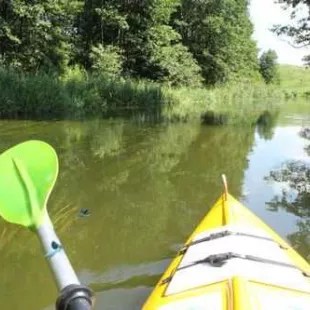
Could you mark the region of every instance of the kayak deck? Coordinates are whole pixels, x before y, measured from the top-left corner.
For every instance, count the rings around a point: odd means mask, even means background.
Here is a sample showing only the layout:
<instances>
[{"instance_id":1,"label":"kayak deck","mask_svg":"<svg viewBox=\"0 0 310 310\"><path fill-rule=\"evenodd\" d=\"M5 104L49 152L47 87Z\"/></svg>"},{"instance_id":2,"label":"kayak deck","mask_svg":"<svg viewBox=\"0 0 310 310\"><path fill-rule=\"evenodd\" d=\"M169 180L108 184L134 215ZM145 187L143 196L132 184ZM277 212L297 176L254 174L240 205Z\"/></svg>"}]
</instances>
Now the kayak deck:
<instances>
[{"instance_id":1,"label":"kayak deck","mask_svg":"<svg viewBox=\"0 0 310 310\"><path fill-rule=\"evenodd\" d=\"M210 309L214 310L239 309L249 310L272 309L292 309L305 310L310 308L310 266L290 245L257 217L229 194L223 194L186 242L162 277L144 306L142 310L158 309L162 310L183 309L189 310Z\"/></svg>"}]
</instances>

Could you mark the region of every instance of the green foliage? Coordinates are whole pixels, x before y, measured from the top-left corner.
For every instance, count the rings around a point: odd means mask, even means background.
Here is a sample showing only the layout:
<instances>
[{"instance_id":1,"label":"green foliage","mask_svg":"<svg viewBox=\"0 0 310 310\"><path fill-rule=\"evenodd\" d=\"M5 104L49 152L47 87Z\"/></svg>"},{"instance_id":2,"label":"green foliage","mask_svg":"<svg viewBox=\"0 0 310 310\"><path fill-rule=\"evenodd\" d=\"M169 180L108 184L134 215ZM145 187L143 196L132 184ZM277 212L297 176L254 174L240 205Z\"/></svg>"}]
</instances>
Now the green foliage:
<instances>
[{"instance_id":1,"label":"green foliage","mask_svg":"<svg viewBox=\"0 0 310 310\"><path fill-rule=\"evenodd\" d=\"M167 82L173 86L179 85L190 86L197 86L201 83L200 69L193 57L186 47L181 44L181 35L169 25L171 16L179 5L179 0L173 0L167 1L159 0L153 0L149 13L151 17L146 30L146 38L147 42L145 48L145 53L147 57L147 65L149 74L145 77L163 82Z\"/></svg>"},{"instance_id":2,"label":"green foliage","mask_svg":"<svg viewBox=\"0 0 310 310\"><path fill-rule=\"evenodd\" d=\"M255 123L259 116L266 110L274 110L275 102L279 104L283 96L276 89L262 85L238 84L210 89L196 88L174 88L154 83L129 79L111 79L105 75L91 74L85 70L75 67L67 70L60 78L50 76L46 74L29 75L19 74L11 70L0 69L0 118L67 118L95 117L115 115L120 111L128 112L134 109L139 109L143 112L157 110L159 119L174 120L206 119L209 114L213 114L215 118L224 116L224 123L231 123L246 122Z\"/></svg>"},{"instance_id":3,"label":"green foliage","mask_svg":"<svg viewBox=\"0 0 310 310\"><path fill-rule=\"evenodd\" d=\"M266 83L267 84L280 82L279 81L278 69L277 64L277 55L275 51L273 50L268 50L261 55L259 61L260 68L260 72L264 79Z\"/></svg>"},{"instance_id":4,"label":"green foliage","mask_svg":"<svg viewBox=\"0 0 310 310\"><path fill-rule=\"evenodd\" d=\"M0 61L2 68L9 68L0 72L1 84L4 90L0 96L1 116L16 117L79 117L97 115L105 115L113 109L142 107L147 108L159 107L165 118L187 115L207 118L207 113L230 114L234 119L240 114L244 116L254 106L245 107L247 100L251 102L252 98L249 92L262 86L247 87L250 83L261 80L258 63L256 46L251 37L253 30L248 14L248 0L150 0L134 1L112 0L55 0L33 1L20 0L11 2L5 0L0 11ZM265 98L267 91L260 92L255 90L254 101ZM201 89L203 82L209 86L228 84L214 89ZM232 85L245 85L248 89L244 92ZM185 94L179 97L183 90Z\"/></svg>"},{"instance_id":5,"label":"green foliage","mask_svg":"<svg viewBox=\"0 0 310 310\"><path fill-rule=\"evenodd\" d=\"M71 1L57 0L33 1L32 2L20 0L18 1L5 1L1 4L0 19L0 54L4 64L13 67L22 71L29 71L36 72L40 70L62 72L69 62L73 52L72 46L72 42L74 35L73 20L80 9L81 1L77 0Z\"/></svg>"},{"instance_id":6,"label":"green foliage","mask_svg":"<svg viewBox=\"0 0 310 310\"><path fill-rule=\"evenodd\" d=\"M308 96L310 93L310 71L308 68L295 66L291 65L284 65L282 64L278 66L279 75L281 86L285 93L287 97Z\"/></svg>"},{"instance_id":7,"label":"green foliage","mask_svg":"<svg viewBox=\"0 0 310 310\"><path fill-rule=\"evenodd\" d=\"M150 52L150 63L153 68L153 79L156 75L156 80L164 82L167 82L173 86L181 85L188 86L199 86L201 82L200 68L189 52L186 47L179 43L171 43L174 42L179 42L180 38L179 34L170 27L165 25L151 28L148 37L149 41L148 48Z\"/></svg>"},{"instance_id":8,"label":"green foliage","mask_svg":"<svg viewBox=\"0 0 310 310\"><path fill-rule=\"evenodd\" d=\"M62 88L58 81L51 77L45 74L35 75L30 75L18 74L12 71L0 69L0 118L39 118L43 116L48 117L62 118L68 110L68 106L65 112L65 105L69 100L68 95Z\"/></svg>"},{"instance_id":9,"label":"green foliage","mask_svg":"<svg viewBox=\"0 0 310 310\"><path fill-rule=\"evenodd\" d=\"M244 0L232 1L234 0L211 0L205 1L183 0L174 20L175 27L182 37L183 44L187 46L197 61L202 70L203 76L207 84L223 83L234 80L247 79L251 80L258 79L257 47L251 38L253 30L247 11L248 1Z\"/></svg>"},{"instance_id":10,"label":"green foliage","mask_svg":"<svg viewBox=\"0 0 310 310\"><path fill-rule=\"evenodd\" d=\"M5 70L0 68L0 118L42 118L46 119L55 118L76 118L94 116L105 116L110 110L118 108L143 107L159 107L164 101L162 91L160 86L152 83L140 81L128 80L118 80L110 79L104 75L96 75L89 74L84 70L77 67L68 70L59 79L45 74L30 75L18 74L11 70Z\"/></svg>"},{"instance_id":11,"label":"green foliage","mask_svg":"<svg viewBox=\"0 0 310 310\"><path fill-rule=\"evenodd\" d=\"M100 74L106 75L106 76L111 78L116 77L121 75L122 68L122 64L123 60L118 47L109 45L107 46L103 46L100 44L97 46L92 46L91 48L90 59L92 63L92 69L96 72Z\"/></svg>"},{"instance_id":12,"label":"green foliage","mask_svg":"<svg viewBox=\"0 0 310 310\"><path fill-rule=\"evenodd\" d=\"M91 69L108 77L122 76L126 77L139 78L166 83L172 86L199 86L204 78L207 84L224 83L228 81L244 79L250 80L257 79L257 52L255 44L251 39L252 27L247 12L247 0L208 0L199 2L191 0L145 0L141 1L105 0L76 0L72 1L60 0L30 1L20 0L11 2L5 1L0 10L0 58L3 65L15 68L23 72L54 72L62 74L72 65L78 64L87 70Z\"/></svg>"},{"instance_id":13,"label":"green foliage","mask_svg":"<svg viewBox=\"0 0 310 310\"><path fill-rule=\"evenodd\" d=\"M279 90L273 87L267 86L260 84L254 84L240 83L238 84L228 84L225 86L216 87L211 89L196 89L180 88L167 91L169 95L170 104L165 106L164 114L168 120L181 120L202 119L205 123L212 124L236 124L241 123L252 124L256 124L260 117L268 111L273 113L284 100L284 94Z\"/></svg>"}]
</instances>

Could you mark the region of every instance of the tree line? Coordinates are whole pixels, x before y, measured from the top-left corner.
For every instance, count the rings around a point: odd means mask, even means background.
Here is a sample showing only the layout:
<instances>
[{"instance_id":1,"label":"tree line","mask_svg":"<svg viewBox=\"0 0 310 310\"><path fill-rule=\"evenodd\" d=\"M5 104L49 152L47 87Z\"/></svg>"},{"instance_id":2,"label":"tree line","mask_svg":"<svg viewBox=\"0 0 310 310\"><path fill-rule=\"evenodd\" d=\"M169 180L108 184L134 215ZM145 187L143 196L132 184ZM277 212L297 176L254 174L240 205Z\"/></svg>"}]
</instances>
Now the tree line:
<instances>
[{"instance_id":1,"label":"tree line","mask_svg":"<svg viewBox=\"0 0 310 310\"><path fill-rule=\"evenodd\" d=\"M210 85L238 79L259 79L259 71L258 50L256 44L251 38L253 27L250 21L248 11L248 0L76 0L2 0L0 4L0 62L2 66L8 66L23 72L46 72L58 74L64 72L68 67L77 65L83 68L108 75L141 78L177 85L194 86L204 83Z\"/></svg>"}]
</instances>

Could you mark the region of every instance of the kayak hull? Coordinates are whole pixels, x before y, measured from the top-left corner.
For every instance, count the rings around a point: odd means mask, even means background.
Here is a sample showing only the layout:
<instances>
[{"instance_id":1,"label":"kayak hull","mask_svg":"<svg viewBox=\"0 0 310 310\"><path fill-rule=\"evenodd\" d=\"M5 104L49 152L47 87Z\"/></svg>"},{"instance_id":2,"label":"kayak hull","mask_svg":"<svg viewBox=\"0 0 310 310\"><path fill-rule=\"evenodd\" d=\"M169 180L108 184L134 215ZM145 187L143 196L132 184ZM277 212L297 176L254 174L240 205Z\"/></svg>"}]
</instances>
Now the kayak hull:
<instances>
[{"instance_id":1,"label":"kayak hull","mask_svg":"<svg viewBox=\"0 0 310 310\"><path fill-rule=\"evenodd\" d=\"M261 220L232 196L228 194L223 194L191 235L163 275L145 304L142 310L158 309L162 310L203 309L223 310L230 309L244 310L259 309L296 309L303 310L310 309L310 266L290 245Z\"/></svg>"}]
</instances>

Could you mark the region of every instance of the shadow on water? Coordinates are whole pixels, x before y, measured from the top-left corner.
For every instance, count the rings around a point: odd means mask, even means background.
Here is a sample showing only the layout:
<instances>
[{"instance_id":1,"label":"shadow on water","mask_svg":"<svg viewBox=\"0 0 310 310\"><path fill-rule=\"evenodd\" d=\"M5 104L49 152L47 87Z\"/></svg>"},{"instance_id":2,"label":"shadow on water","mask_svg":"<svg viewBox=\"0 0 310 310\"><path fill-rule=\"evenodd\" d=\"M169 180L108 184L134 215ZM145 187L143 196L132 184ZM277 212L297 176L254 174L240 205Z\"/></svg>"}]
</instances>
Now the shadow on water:
<instances>
[{"instance_id":1,"label":"shadow on water","mask_svg":"<svg viewBox=\"0 0 310 310\"><path fill-rule=\"evenodd\" d=\"M284 162L279 170L271 171L266 179L272 182L278 182L281 186L281 193L274 196L272 200L267 204L269 210L277 212L281 209L296 216L298 219L296 224L298 229L296 233L291 234L287 237L294 247L305 257L310 261L310 190L310 158L309 161L295 160ZM305 148L306 153L310 156L310 128L304 128L299 133L302 138L309 140L309 144Z\"/></svg>"}]
</instances>

